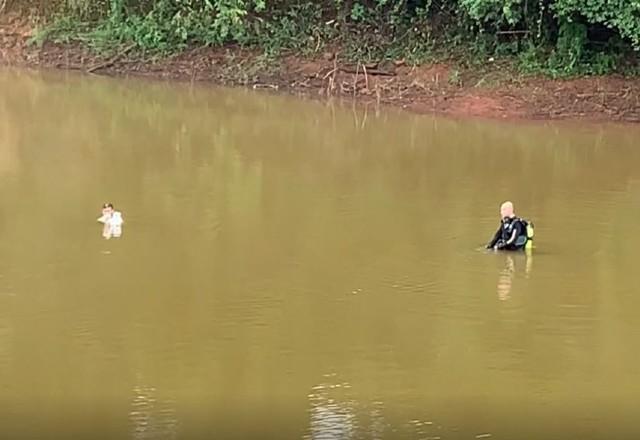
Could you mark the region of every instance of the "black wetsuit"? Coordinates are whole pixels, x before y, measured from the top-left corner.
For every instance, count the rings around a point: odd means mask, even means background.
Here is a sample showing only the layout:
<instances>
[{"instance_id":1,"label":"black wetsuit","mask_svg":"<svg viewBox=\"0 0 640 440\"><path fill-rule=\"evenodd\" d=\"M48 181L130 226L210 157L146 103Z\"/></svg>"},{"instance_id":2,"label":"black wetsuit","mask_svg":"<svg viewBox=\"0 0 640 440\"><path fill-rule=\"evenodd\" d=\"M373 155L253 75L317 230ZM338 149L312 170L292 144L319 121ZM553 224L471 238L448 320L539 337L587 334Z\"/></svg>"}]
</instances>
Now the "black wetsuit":
<instances>
[{"instance_id":1,"label":"black wetsuit","mask_svg":"<svg viewBox=\"0 0 640 440\"><path fill-rule=\"evenodd\" d=\"M524 248L527 242L527 236L526 227L523 221L517 217L507 217L502 220L500 226L496 232L492 240L488 243L487 248L490 249L495 247L500 250L519 250Z\"/></svg>"}]
</instances>

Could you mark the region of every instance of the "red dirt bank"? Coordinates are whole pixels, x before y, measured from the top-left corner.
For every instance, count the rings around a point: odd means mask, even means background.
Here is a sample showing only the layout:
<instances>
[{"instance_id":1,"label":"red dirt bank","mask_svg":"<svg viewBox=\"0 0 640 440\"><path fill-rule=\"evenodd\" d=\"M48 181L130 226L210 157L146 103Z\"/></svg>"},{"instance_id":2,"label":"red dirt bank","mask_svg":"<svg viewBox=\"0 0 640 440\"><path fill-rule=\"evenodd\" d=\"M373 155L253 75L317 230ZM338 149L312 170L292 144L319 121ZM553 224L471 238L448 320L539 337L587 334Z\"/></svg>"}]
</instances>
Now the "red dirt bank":
<instances>
[{"instance_id":1,"label":"red dirt bank","mask_svg":"<svg viewBox=\"0 0 640 440\"><path fill-rule=\"evenodd\" d=\"M0 16L0 65L23 67L68 69L108 75L130 75L169 79L202 81L226 85L244 85L256 88L275 89L308 95L353 97L364 102L370 101L393 105L421 113L438 113L459 116L520 119L580 119L604 121L640 122L640 78L602 77L561 80L515 76L495 65L490 70L482 72L467 70L458 72L440 64L416 67L407 66L400 62L387 65L348 65L340 62L339 57L328 53L317 59L283 58L277 67L261 65L257 55L235 48L202 48L190 50L176 56L157 61L146 60L125 51L111 58L101 58L77 45L63 45L47 43L41 48L26 44L32 29L17 16Z\"/></svg>"}]
</instances>

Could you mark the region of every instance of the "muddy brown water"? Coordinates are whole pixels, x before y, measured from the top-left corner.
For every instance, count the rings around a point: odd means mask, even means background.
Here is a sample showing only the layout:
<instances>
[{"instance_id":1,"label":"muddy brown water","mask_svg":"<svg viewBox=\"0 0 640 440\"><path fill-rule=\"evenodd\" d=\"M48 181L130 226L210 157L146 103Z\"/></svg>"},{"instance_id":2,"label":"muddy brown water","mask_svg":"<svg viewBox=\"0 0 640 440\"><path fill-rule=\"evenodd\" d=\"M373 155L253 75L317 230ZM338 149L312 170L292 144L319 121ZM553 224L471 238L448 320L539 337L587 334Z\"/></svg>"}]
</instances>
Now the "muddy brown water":
<instances>
[{"instance_id":1,"label":"muddy brown water","mask_svg":"<svg viewBox=\"0 0 640 440\"><path fill-rule=\"evenodd\" d=\"M429 438L433 439L610 438L639 431L632 423L640 392L640 291L637 280L640 249L640 128L632 126L458 121L236 90L19 71L0 71L0 437L5 438L180 439L203 438ZM485 253L481 248L497 226L498 204L512 198L519 213L536 221L536 247L530 255ZM102 202L111 200L124 214L123 237L105 241L96 220Z\"/></svg>"}]
</instances>

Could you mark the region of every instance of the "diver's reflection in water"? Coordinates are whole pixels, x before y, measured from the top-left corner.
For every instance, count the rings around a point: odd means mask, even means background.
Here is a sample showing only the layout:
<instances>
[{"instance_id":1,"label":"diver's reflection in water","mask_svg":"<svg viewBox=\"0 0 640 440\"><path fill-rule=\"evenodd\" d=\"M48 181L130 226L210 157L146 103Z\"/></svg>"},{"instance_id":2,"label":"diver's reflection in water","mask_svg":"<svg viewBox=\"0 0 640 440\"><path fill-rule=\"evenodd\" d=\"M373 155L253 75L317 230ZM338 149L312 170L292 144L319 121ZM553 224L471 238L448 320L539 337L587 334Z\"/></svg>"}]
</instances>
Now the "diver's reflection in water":
<instances>
[{"instance_id":1,"label":"diver's reflection in water","mask_svg":"<svg viewBox=\"0 0 640 440\"><path fill-rule=\"evenodd\" d=\"M506 265L499 275L497 287L498 298L503 301L508 300L510 296L513 280L515 269L515 263L513 258L511 255L507 255L506 260Z\"/></svg>"},{"instance_id":2,"label":"diver's reflection in water","mask_svg":"<svg viewBox=\"0 0 640 440\"><path fill-rule=\"evenodd\" d=\"M177 438L177 433L178 424L175 412L174 406L172 402L159 400L156 396L156 388L137 384L132 391L133 395L129 415L129 419L132 433L131 437L137 440L162 438L163 439L172 439Z\"/></svg>"},{"instance_id":3,"label":"diver's reflection in water","mask_svg":"<svg viewBox=\"0 0 640 440\"><path fill-rule=\"evenodd\" d=\"M517 266L524 265L525 275L526 279L531 275L533 259L531 249L528 249L523 252L504 252L505 256L505 267L500 273L498 278L497 289L498 298L503 301L510 299L512 287Z\"/></svg>"}]
</instances>

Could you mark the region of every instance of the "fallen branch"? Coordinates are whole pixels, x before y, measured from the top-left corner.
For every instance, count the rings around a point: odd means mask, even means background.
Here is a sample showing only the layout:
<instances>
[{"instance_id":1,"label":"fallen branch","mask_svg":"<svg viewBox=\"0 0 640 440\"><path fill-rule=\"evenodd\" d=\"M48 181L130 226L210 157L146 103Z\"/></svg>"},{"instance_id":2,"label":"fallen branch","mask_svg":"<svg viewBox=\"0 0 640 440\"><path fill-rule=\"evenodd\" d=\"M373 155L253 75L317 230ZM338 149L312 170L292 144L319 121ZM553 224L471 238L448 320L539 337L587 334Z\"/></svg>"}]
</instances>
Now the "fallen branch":
<instances>
[{"instance_id":1,"label":"fallen branch","mask_svg":"<svg viewBox=\"0 0 640 440\"><path fill-rule=\"evenodd\" d=\"M617 96L621 94L618 92L597 92L595 93L588 93L576 94L575 96L579 98L602 97L611 96Z\"/></svg>"},{"instance_id":2,"label":"fallen branch","mask_svg":"<svg viewBox=\"0 0 640 440\"><path fill-rule=\"evenodd\" d=\"M355 98L356 94L358 78L360 63L357 64L356 71L353 86L353 95Z\"/></svg>"},{"instance_id":3,"label":"fallen branch","mask_svg":"<svg viewBox=\"0 0 640 440\"><path fill-rule=\"evenodd\" d=\"M337 54L334 58L334 67L332 71L325 76L325 78L329 76L329 79L327 87L327 96L331 96L335 87L335 80L336 74L338 70L337 63Z\"/></svg>"},{"instance_id":4,"label":"fallen branch","mask_svg":"<svg viewBox=\"0 0 640 440\"><path fill-rule=\"evenodd\" d=\"M263 84L257 83L259 84L255 84L251 87L255 90L260 89L269 89L278 90L279 88L279 86L278 85L270 84Z\"/></svg>"},{"instance_id":5,"label":"fallen branch","mask_svg":"<svg viewBox=\"0 0 640 440\"><path fill-rule=\"evenodd\" d=\"M503 31L498 31L497 30L496 35L500 35L519 34L528 34L531 32L527 30L505 30Z\"/></svg>"},{"instance_id":6,"label":"fallen branch","mask_svg":"<svg viewBox=\"0 0 640 440\"><path fill-rule=\"evenodd\" d=\"M108 67L112 66L116 61L134 48L136 44L131 44L118 53L108 60L100 64L94 66L86 70L86 73L93 73L98 70Z\"/></svg>"},{"instance_id":7,"label":"fallen branch","mask_svg":"<svg viewBox=\"0 0 640 440\"><path fill-rule=\"evenodd\" d=\"M335 73L338 69L335 67L326 74L324 76L322 79L325 80L330 76Z\"/></svg>"},{"instance_id":8,"label":"fallen branch","mask_svg":"<svg viewBox=\"0 0 640 440\"><path fill-rule=\"evenodd\" d=\"M363 65L363 69L365 78L365 84L367 92L368 94L370 90L369 87L369 83L367 70L366 65Z\"/></svg>"},{"instance_id":9,"label":"fallen branch","mask_svg":"<svg viewBox=\"0 0 640 440\"><path fill-rule=\"evenodd\" d=\"M58 69L73 70L83 70L84 66L80 64L69 64L57 63L53 65L55 66L54 67Z\"/></svg>"},{"instance_id":10,"label":"fallen branch","mask_svg":"<svg viewBox=\"0 0 640 440\"><path fill-rule=\"evenodd\" d=\"M309 85L309 80L307 79L305 80L300 82L298 81L294 81L291 85L292 88L298 88L302 87L303 88L307 88L311 85Z\"/></svg>"},{"instance_id":11,"label":"fallen branch","mask_svg":"<svg viewBox=\"0 0 640 440\"><path fill-rule=\"evenodd\" d=\"M369 75L378 76L396 76L396 73L394 72L377 69L368 69L370 70L366 70L366 71ZM345 73L352 74L357 73L358 69L355 70L351 68L342 67L340 70Z\"/></svg>"}]
</instances>

